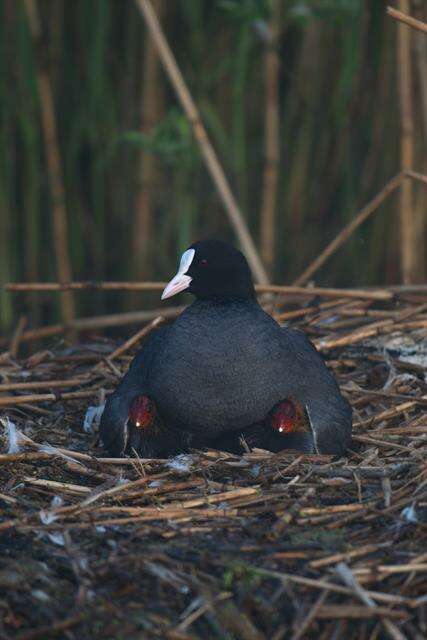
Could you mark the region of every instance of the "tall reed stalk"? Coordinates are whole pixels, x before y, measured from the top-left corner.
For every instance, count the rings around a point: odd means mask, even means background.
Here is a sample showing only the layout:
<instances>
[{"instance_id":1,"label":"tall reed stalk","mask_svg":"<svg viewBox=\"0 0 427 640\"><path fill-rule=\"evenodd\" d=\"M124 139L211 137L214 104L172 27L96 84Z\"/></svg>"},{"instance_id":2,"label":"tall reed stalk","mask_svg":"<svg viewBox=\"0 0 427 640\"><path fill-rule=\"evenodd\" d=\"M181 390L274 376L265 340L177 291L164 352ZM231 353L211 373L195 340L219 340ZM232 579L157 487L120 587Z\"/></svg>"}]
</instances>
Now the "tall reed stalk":
<instances>
[{"instance_id":1,"label":"tall reed stalk","mask_svg":"<svg viewBox=\"0 0 427 640\"><path fill-rule=\"evenodd\" d=\"M138 169L132 242L133 254L133 273L135 278L141 280L149 280L152 274L153 237L155 218L155 197L156 177L159 171L157 159L153 154L142 149ZM164 100L163 77L159 57L151 36L147 35L143 53L143 78L140 108L140 131L142 135L150 135L156 124L160 122L164 115ZM166 5L165 0L154 0L153 6L160 20L164 18Z\"/></svg>"},{"instance_id":2,"label":"tall reed stalk","mask_svg":"<svg viewBox=\"0 0 427 640\"><path fill-rule=\"evenodd\" d=\"M280 27L282 5L281 0L273 0L271 4L271 14L269 24L269 37L266 43L265 64L265 162L263 180L260 228L261 256L271 274L275 263L275 235L280 153L279 106L279 81L280 63L278 51L278 38Z\"/></svg>"},{"instance_id":3,"label":"tall reed stalk","mask_svg":"<svg viewBox=\"0 0 427 640\"><path fill-rule=\"evenodd\" d=\"M54 104L52 89L45 64L41 59L44 47L37 4L37 0L25 0L30 28L38 61L36 75L38 92L40 101L40 109L47 165L50 183L53 238L53 246L55 253L58 276L59 282L67 282L72 280L68 246L68 228L64 185ZM72 292L61 292L61 298L62 318L65 325L71 325L75 317L74 299Z\"/></svg>"},{"instance_id":4,"label":"tall reed stalk","mask_svg":"<svg viewBox=\"0 0 427 640\"><path fill-rule=\"evenodd\" d=\"M414 126L412 92L411 32L408 26L398 24L398 59L399 97L401 117L401 165L403 169L412 169L414 161ZM413 199L413 186L411 181L406 181L401 185L400 206L401 252L402 275L404 282L408 284L414 283L418 278L416 249L417 243L415 213ZM399 0L399 8L403 13L409 14L409 0Z\"/></svg>"}]
</instances>

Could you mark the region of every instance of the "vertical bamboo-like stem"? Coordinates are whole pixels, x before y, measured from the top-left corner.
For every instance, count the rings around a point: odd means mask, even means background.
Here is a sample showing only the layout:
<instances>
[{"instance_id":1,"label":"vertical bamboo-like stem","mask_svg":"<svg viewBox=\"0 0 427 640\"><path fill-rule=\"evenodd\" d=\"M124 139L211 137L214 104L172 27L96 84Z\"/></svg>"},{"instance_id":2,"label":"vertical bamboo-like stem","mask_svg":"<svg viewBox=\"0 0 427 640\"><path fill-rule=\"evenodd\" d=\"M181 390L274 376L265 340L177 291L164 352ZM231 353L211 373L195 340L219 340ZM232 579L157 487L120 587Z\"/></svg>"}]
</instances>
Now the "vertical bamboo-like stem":
<instances>
[{"instance_id":1,"label":"vertical bamboo-like stem","mask_svg":"<svg viewBox=\"0 0 427 640\"><path fill-rule=\"evenodd\" d=\"M10 82L7 72L17 55L16 44L9 34L13 34L16 10L14 4L5 1L0 14L0 72L2 80L0 84L0 148L3 152L0 157L0 236L1 240L0 263L0 279L4 282L13 275L12 259L16 252L17 240L13 230L12 223L15 212L14 202L10 202L10 197L13 192L13 153L7 152L15 147L14 141L16 136L13 125L13 108L9 107L10 102L7 98L7 92ZM7 330L12 326L14 311L12 301L2 287L0 287L0 333Z\"/></svg>"},{"instance_id":2,"label":"vertical bamboo-like stem","mask_svg":"<svg viewBox=\"0 0 427 640\"><path fill-rule=\"evenodd\" d=\"M36 0L26 0L26 6L30 29L38 57L37 72L37 86L40 102L42 127L51 193L51 204L54 245L58 277L61 282L68 282L72 280L68 246L67 218L66 214L64 181L62 171L52 89L47 70L41 60L41 49L42 45L40 20ZM62 318L65 325L71 325L75 317L74 299L71 291L61 292L61 306Z\"/></svg>"},{"instance_id":3,"label":"vertical bamboo-like stem","mask_svg":"<svg viewBox=\"0 0 427 640\"><path fill-rule=\"evenodd\" d=\"M421 113L425 139L427 142L427 36L421 33L415 33L415 48L417 67L419 79L421 102Z\"/></svg>"},{"instance_id":4,"label":"vertical bamboo-like stem","mask_svg":"<svg viewBox=\"0 0 427 640\"><path fill-rule=\"evenodd\" d=\"M194 136L199 145L202 156L224 206L227 214L237 236L244 250L256 281L263 284L268 282L268 277L251 236L245 220L232 192L222 167L201 120L199 112L186 84L173 54L165 37L151 3L147 0L136 0L148 28L151 33L164 67L179 100L192 126Z\"/></svg>"},{"instance_id":5,"label":"vertical bamboo-like stem","mask_svg":"<svg viewBox=\"0 0 427 640\"><path fill-rule=\"evenodd\" d=\"M270 37L266 44L265 61L265 159L263 179L260 230L261 242L261 256L271 275L275 261L275 230L277 195L279 163L280 158L279 141L279 76L280 62L277 48L282 4L281 0L272 0L271 7L271 15L269 23L270 31Z\"/></svg>"},{"instance_id":6,"label":"vertical bamboo-like stem","mask_svg":"<svg viewBox=\"0 0 427 640\"><path fill-rule=\"evenodd\" d=\"M247 104L248 81L250 66L251 44L253 27L247 20L243 20L236 33L236 39L233 54L233 72L231 76L231 99L229 107L231 111L231 137L234 177L235 187L240 204L246 211L248 207L248 169L249 171L247 148L248 113Z\"/></svg>"},{"instance_id":7,"label":"vertical bamboo-like stem","mask_svg":"<svg viewBox=\"0 0 427 640\"><path fill-rule=\"evenodd\" d=\"M413 32L413 36L415 41L415 48L416 68L418 75L420 99L420 105L422 129L422 142L421 149L425 150L427 146L427 34L420 32ZM427 243L425 240L427 232L427 194L425 189L419 189L417 193L417 199L416 206L418 217L418 230L417 235L424 239L422 248L423 252L419 259L421 269L419 275L419 280L423 282L427 276ZM422 1L418 6L415 16L421 20L426 20L427 16L427 6ZM427 173L427 158L424 152L420 159L424 167L424 173Z\"/></svg>"},{"instance_id":8,"label":"vertical bamboo-like stem","mask_svg":"<svg viewBox=\"0 0 427 640\"><path fill-rule=\"evenodd\" d=\"M139 166L139 172L135 204L135 215L133 229L133 269L134 275L138 280L149 279L151 274L150 266L153 220L153 190L157 169L156 157L142 149ZM144 49L143 82L140 109L140 130L143 135L149 133L154 125L160 120L163 109L163 94L162 79L159 74L160 68L160 62L150 33L147 32ZM154 8L158 16L162 17L166 6L164 0L154 0Z\"/></svg>"},{"instance_id":9,"label":"vertical bamboo-like stem","mask_svg":"<svg viewBox=\"0 0 427 640\"><path fill-rule=\"evenodd\" d=\"M398 64L399 94L401 125L401 166L403 170L413 169L414 147L414 135L412 89L411 31L407 25L398 24ZM406 179L401 186L400 197L401 263L403 282L407 284L415 282L417 278L417 244L415 213L413 203L413 188L412 181ZM399 0L398 6L402 12L409 13L409 0Z\"/></svg>"}]
</instances>

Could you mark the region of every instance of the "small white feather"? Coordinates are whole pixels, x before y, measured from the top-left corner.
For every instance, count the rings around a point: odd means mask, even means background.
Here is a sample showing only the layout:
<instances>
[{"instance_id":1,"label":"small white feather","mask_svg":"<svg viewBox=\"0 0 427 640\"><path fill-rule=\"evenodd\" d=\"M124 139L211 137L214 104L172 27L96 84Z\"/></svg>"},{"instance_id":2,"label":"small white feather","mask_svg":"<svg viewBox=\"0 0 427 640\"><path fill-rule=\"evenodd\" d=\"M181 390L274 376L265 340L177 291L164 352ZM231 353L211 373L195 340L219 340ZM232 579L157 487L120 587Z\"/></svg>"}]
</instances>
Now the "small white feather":
<instances>
[{"instance_id":1,"label":"small white feather","mask_svg":"<svg viewBox=\"0 0 427 640\"><path fill-rule=\"evenodd\" d=\"M20 453L20 444L21 434L13 421L12 421L8 417L4 418L1 418L0 421L4 428L5 432L6 438L8 445L7 453L10 454Z\"/></svg>"},{"instance_id":2,"label":"small white feather","mask_svg":"<svg viewBox=\"0 0 427 640\"><path fill-rule=\"evenodd\" d=\"M50 540L55 544L59 546L65 546L65 540L62 534L58 532L53 532L55 533L49 533L47 534Z\"/></svg>"},{"instance_id":3,"label":"small white feather","mask_svg":"<svg viewBox=\"0 0 427 640\"><path fill-rule=\"evenodd\" d=\"M415 502L413 504L409 506L404 508L401 513L401 518L412 524L415 524L419 522L419 521L415 506Z\"/></svg>"},{"instance_id":4,"label":"small white feather","mask_svg":"<svg viewBox=\"0 0 427 640\"><path fill-rule=\"evenodd\" d=\"M51 511L44 510L40 510L39 514L40 520L43 524L48 525L56 521L57 519L57 515Z\"/></svg>"},{"instance_id":5,"label":"small white feather","mask_svg":"<svg viewBox=\"0 0 427 640\"><path fill-rule=\"evenodd\" d=\"M169 468L180 473L189 473L190 469L193 462L193 458L192 455L185 454L181 454L171 459L165 464Z\"/></svg>"},{"instance_id":6,"label":"small white feather","mask_svg":"<svg viewBox=\"0 0 427 640\"><path fill-rule=\"evenodd\" d=\"M88 406L84 419L83 426L83 430L87 433L93 433L95 427L99 426L103 412L105 408L105 404L97 406Z\"/></svg>"}]
</instances>

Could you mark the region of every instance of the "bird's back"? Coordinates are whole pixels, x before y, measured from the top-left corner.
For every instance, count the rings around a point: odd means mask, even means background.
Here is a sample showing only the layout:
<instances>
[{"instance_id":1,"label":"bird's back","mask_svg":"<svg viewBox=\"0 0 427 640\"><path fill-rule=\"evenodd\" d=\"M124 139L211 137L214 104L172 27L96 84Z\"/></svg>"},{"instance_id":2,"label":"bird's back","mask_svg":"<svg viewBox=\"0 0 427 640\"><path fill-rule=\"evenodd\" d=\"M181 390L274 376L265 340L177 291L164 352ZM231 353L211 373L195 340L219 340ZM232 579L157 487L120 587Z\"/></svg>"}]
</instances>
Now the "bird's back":
<instances>
[{"instance_id":1,"label":"bird's back","mask_svg":"<svg viewBox=\"0 0 427 640\"><path fill-rule=\"evenodd\" d=\"M303 335L287 329L283 329L252 300L218 301L195 301L166 332L161 346L151 364L147 378L149 391L154 397L165 420L179 428L213 437L229 429L238 430L263 420L274 405L285 398L294 398L307 405L308 412L323 425L329 420L334 432L333 422L346 420L347 405L321 357Z\"/></svg>"}]
</instances>

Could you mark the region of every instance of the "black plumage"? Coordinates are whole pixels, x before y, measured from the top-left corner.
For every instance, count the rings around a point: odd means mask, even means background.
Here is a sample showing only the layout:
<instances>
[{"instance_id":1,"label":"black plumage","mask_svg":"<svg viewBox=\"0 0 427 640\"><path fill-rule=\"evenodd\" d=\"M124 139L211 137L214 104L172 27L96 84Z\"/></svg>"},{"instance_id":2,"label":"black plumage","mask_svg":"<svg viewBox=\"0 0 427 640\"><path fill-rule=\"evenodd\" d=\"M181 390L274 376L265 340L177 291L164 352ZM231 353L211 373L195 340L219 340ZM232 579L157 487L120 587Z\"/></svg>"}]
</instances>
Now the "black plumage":
<instances>
[{"instance_id":1,"label":"black plumage","mask_svg":"<svg viewBox=\"0 0 427 640\"><path fill-rule=\"evenodd\" d=\"M273 406L289 397L304 405L313 434L302 434L298 443L298 434L289 439L266 428L264 440L258 426L257 445L274 450L289 447L335 454L343 454L351 437L351 408L341 394L335 379L312 344L301 332L282 327L261 308L256 299L248 265L243 255L230 245L217 241L204 241L194 244L185 254L183 267L168 287L173 292L185 288L196 295L196 299L172 325L159 329L149 337L117 389L108 400L101 422L101 437L106 447L115 455L123 452L123 426L126 422L131 401L138 394L145 393L155 400L158 412L171 434L171 441L184 449L196 441L209 443L224 442L254 425L262 425Z\"/></svg>"}]
</instances>

